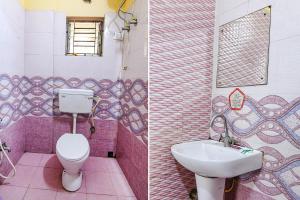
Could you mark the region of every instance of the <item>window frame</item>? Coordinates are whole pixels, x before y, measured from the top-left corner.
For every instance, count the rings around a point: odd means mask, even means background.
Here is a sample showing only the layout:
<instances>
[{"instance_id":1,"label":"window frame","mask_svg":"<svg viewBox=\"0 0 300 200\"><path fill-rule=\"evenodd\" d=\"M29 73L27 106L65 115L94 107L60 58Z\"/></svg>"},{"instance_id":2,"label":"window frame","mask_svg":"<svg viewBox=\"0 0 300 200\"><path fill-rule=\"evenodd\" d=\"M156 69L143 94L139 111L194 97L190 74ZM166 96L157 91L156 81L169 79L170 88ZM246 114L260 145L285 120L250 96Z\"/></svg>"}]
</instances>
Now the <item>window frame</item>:
<instances>
[{"instance_id":1,"label":"window frame","mask_svg":"<svg viewBox=\"0 0 300 200\"><path fill-rule=\"evenodd\" d=\"M104 18L102 17L77 17L71 16L66 18L66 36L65 55L68 56L96 56L100 57L103 56L103 46L104 26ZM96 49L96 45L98 45L97 50L97 52L91 53L78 53L74 52L74 42L81 42L81 41L75 41L75 37L74 35L72 40L70 37L72 37L72 36L70 32L70 27L69 27L71 23L75 23L77 22L79 23L84 22L91 23L95 23L95 40L90 42L94 42L94 49ZM98 22L100 24L99 25L98 32L96 26ZM73 51L70 50L71 47L70 42L72 42ZM75 36L75 26L74 24L73 33ZM82 42L86 42L87 41L83 41ZM79 34L81 33L76 33Z\"/></svg>"}]
</instances>

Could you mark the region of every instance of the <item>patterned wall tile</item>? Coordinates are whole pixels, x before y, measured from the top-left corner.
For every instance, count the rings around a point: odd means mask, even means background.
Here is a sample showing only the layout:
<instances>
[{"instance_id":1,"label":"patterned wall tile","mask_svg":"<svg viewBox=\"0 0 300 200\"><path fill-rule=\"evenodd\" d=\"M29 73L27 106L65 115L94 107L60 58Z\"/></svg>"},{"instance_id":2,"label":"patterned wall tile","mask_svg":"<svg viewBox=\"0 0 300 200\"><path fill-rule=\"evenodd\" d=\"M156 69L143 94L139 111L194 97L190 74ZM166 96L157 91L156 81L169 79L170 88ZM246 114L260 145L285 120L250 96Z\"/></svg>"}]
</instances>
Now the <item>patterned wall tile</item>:
<instances>
[{"instance_id":1,"label":"patterned wall tile","mask_svg":"<svg viewBox=\"0 0 300 200\"><path fill-rule=\"evenodd\" d=\"M133 81L129 80L121 81L124 86L124 92L121 98L120 102L121 102L122 110L123 116L122 114L121 120L122 124L126 127L132 132L138 136L144 135L148 135L148 83L140 79L137 79Z\"/></svg>"},{"instance_id":2,"label":"patterned wall tile","mask_svg":"<svg viewBox=\"0 0 300 200\"><path fill-rule=\"evenodd\" d=\"M1 74L0 77L0 117L2 120L0 124L0 129L4 129L3 128L8 126L11 122L13 122L17 121L22 118L22 117L26 111L22 90L23 90L22 83L21 85L22 78L18 76L13 76L11 77L5 74Z\"/></svg>"},{"instance_id":3,"label":"patterned wall tile","mask_svg":"<svg viewBox=\"0 0 300 200\"><path fill-rule=\"evenodd\" d=\"M118 128L118 132L117 158L118 162L124 173L128 181L136 196L140 200L147 200L148 198L148 149L146 145L137 137L125 127L120 123L119 124Z\"/></svg>"},{"instance_id":4,"label":"patterned wall tile","mask_svg":"<svg viewBox=\"0 0 300 200\"><path fill-rule=\"evenodd\" d=\"M117 120L123 117L128 119L127 126L131 128L134 132L138 134L146 130L147 124L147 97L148 97L146 83L141 80L136 80L132 82L131 80L121 81L115 81L104 79L103 80L87 79L81 80L77 78L71 78L66 80L60 77L52 77L48 78L36 77L30 77L9 76L3 73L0 77L0 100L2 100L0 106L0 116L3 120L0 126L0 130L6 127L23 116L59 116L63 115L59 111L57 93L59 88L71 88L90 89L94 91L95 95L99 96L101 100L96 111L96 118L104 120L105 119L109 120L113 119ZM121 105L121 99L125 99L126 104ZM143 110L137 108L142 106ZM126 107L130 107L130 109L126 109Z\"/></svg>"},{"instance_id":5,"label":"patterned wall tile","mask_svg":"<svg viewBox=\"0 0 300 200\"><path fill-rule=\"evenodd\" d=\"M247 97L244 107L241 111L233 111L229 108L228 101L225 96L218 96L213 99L213 114L223 114L227 117L229 124L229 130L232 135L237 138L243 145L255 148L264 152L263 168L259 171L245 175L240 177L242 184L246 184L253 183L259 192L261 192L271 197L276 197L283 194L282 199L286 199L293 200L300 199L300 152L299 154L300 144L299 130L300 124L300 97L290 102L289 102L278 96L268 96L258 101L249 97ZM220 120L212 129L212 137L223 133L223 125Z\"/></svg>"},{"instance_id":6,"label":"patterned wall tile","mask_svg":"<svg viewBox=\"0 0 300 200\"><path fill-rule=\"evenodd\" d=\"M49 153L55 152L55 145L58 137L67 132L71 132L72 124L72 120L70 115L60 113L58 107L58 102L57 93L59 88L71 88L90 89L94 91L95 95L99 96L101 100L96 110L96 119L95 121L96 133L91 135L89 131L90 127L85 116L79 116L77 129L88 138L91 148L91 155L96 156L107 156L107 152L116 152L118 121L126 119L126 127L131 130L137 135L145 134L147 127L147 100L148 94L147 87L147 83L141 80L129 80L121 81L86 79L82 80L74 77L67 80L61 77L51 77L47 78L37 77L29 77L11 76L4 74L0 74L0 116L3 120L0 124L0 130L6 133L7 128L15 122L21 119L26 120L25 129L22 130L26 136L26 151L32 152Z\"/></svg>"},{"instance_id":7,"label":"patterned wall tile","mask_svg":"<svg viewBox=\"0 0 300 200\"><path fill-rule=\"evenodd\" d=\"M210 107L212 72L213 34L214 22L214 0L192 0L188 1L172 0L150 0L150 84L149 88L150 100L150 109L151 113L150 117L149 128L151 132L150 139L150 193L151 199L158 200L164 199L168 200L181 199L189 199L188 194L191 189L195 186L195 179L193 174L177 164L170 152L170 148L173 144L195 139L206 138L208 137L210 114L211 110Z\"/></svg>"}]
</instances>

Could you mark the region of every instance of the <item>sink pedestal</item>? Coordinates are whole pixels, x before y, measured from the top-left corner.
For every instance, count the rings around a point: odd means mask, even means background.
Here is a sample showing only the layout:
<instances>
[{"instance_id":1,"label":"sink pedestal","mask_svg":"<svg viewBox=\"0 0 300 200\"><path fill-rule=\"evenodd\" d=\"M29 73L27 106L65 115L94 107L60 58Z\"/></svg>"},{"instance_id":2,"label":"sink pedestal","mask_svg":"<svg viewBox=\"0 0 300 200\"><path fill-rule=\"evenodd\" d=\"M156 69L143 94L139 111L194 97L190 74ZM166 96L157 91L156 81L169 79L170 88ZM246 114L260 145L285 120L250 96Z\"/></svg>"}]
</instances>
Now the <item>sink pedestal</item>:
<instances>
[{"instance_id":1,"label":"sink pedestal","mask_svg":"<svg viewBox=\"0 0 300 200\"><path fill-rule=\"evenodd\" d=\"M187 169L196 174L195 176L197 184L198 196L198 200L223 200L225 184L225 177L235 177L261 168L263 164L263 153L260 151L243 147L238 148L224 147L224 143L212 140L202 140L200 141L189 142L172 145L171 150L172 154L179 163ZM210 177L217 177L215 178L208 178Z\"/></svg>"},{"instance_id":2,"label":"sink pedestal","mask_svg":"<svg viewBox=\"0 0 300 200\"><path fill-rule=\"evenodd\" d=\"M196 178L197 189L198 199L201 200L223 200L224 191L225 185L225 178L211 178L200 176L196 174L195 176Z\"/></svg>"}]
</instances>

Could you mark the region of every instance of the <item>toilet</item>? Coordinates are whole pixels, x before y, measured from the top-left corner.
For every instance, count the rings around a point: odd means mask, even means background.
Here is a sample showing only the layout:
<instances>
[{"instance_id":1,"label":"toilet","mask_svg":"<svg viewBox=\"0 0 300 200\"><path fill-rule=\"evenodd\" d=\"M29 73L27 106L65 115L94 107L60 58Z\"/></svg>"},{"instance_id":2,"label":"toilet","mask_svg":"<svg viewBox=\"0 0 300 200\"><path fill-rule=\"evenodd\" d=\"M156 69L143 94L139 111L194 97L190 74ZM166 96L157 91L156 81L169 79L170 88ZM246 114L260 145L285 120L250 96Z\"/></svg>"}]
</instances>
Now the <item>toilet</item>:
<instances>
[{"instance_id":1,"label":"toilet","mask_svg":"<svg viewBox=\"0 0 300 200\"><path fill-rule=\"evenodd\" d=\"M60 112L65 113L72 113L73 117L73 129L72 133L64 133L58 140L56 144L56 152L58 159L62 165L64 169L62 175L62 184L64 188L68 191L74 191L78 190L81 186L83 175L81 169L83 165L89 156L90 150L89 143L85 136L81 134L76 132L76 125L77 115L80 113L90 113L92 109L93 99L93 90L71 89L59 89L59 108Z\"/></svg>"}]
</instances>

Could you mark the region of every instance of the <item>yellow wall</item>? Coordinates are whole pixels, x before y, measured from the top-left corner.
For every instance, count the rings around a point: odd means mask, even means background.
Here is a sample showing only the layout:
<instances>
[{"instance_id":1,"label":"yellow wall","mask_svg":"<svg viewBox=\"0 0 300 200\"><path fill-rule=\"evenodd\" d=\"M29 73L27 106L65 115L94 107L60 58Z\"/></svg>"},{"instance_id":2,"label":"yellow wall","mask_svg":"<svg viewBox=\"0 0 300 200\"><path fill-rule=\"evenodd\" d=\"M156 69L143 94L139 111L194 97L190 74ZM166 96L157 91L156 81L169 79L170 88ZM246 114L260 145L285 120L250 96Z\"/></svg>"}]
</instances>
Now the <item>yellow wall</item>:
<instances>
[{"instance_id":1,"label":"yellow wall","mask_svg":"<svg viewBox=\"0 0 300 200\"><path fill-rule=\"evenodd\" d=\"M25 7L25 0L20 0L22 6Z\"/></svg>"},{"instance_id":2,"label":"yellow wall","mask_svg":"<svg viewBox=\"0 0 300 200\"><path fill-rule=\"evenodd\" d=\"M92 16L103 17L105 13L110 11L117 10L118 7L121 1L122 0L92 0L91 4L83 2L83 0L20 0L25 9L30 10L52 10L61 11L65 12L67 16ZM127 10L133 2L135 0L127 0L126 4L124 5L123 10Z\"/></svg>"}]
</instances>

